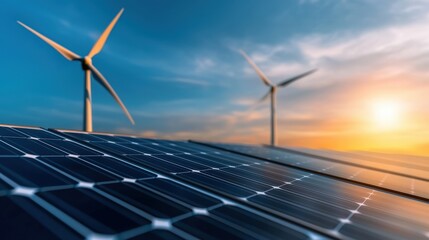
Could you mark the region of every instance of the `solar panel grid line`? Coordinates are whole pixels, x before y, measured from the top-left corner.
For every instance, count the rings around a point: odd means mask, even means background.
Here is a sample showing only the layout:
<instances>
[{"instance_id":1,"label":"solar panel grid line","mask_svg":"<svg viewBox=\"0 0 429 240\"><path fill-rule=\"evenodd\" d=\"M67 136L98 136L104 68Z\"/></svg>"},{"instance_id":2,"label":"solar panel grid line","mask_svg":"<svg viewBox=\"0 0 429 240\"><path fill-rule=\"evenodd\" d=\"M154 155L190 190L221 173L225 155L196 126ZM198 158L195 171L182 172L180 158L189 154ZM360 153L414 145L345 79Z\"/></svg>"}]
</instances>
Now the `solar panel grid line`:
<instances>
[{"instance_id":1,"label":"solar panel grid line","mask_svg":"<svg viewBox=\"0 0 429 240\"><path fill-rule=\"evenodd\" d=\"M314 226L304 221L299 220L289 216L284 215L278 216L277 214L273 214L276 216L280 218L289 222L292 220L292 222L300 226L310 230L318 232L320 234L327 236L331 238L338 238L327 232L323 229L318 227L319 226ZM188 184L193 184L199 187L200 188L207 190L211 192L215 192L223 197L225 197L229 199L233 199L235 198L230 195L221 193L212 188L206 186L201 184L194 184L196 183L182 178L178 181L182 181ZM268 214L272 214L276 212L273 211L267 210L268 209L259 208L258 205L249 204L245 202L240 202L240 204L244 204L244 205L249 207L258 209L258 210ZM122 156L114 152L109 151L109 154L120 157ZM145 166L154 171L157 171L157 169L150 166ZM175 180L174 175L169 176L173 177ZM81 141L82 140L76 139L77 141Z\"/></svg>"},{"instance_id":2,"label":"solar panel grid line","mask_svg":"<svg viewBox=\"0 0 429 240\"><path fill-rule=\"evenodd\" d=\"M326 173L326 169L322 171L318 171L306 168L299 165L294 165L288 164L274 160L241 152L211 144L194 141L191 140L190 142L207 146L212 146L215 148L231 152L238 154L263 160L297 169L323 175L337 180L344 181L362 186L378 188L376 189L380 191L388 192L407 197L417 199L424 202L428 203L429 199L426 197L412 194L407 192L403 192L395 190L381 186L365 183L363 182L336 176L332 174Z\"/></svg>"},{"instance_id":3,"label":"solar panel grid line","mask_svg":"<svg viewBox=\"0 0 429 240\"><path fill-rule=\"evenodd\" d=\"M404 173L393 171L388 170L384 168L378 168L360 164L355 163L347 161L340 160L319 155L306 153L294 150L281 147L264 145L265 147L272 148L278 150L306 156L328 161L335 162L352 166L360 167L368 169L387 173L401 176L406 177L418 179L424 181L429 181L429 178L422 177L411 175Z\"/></svg>"}]
</instances>

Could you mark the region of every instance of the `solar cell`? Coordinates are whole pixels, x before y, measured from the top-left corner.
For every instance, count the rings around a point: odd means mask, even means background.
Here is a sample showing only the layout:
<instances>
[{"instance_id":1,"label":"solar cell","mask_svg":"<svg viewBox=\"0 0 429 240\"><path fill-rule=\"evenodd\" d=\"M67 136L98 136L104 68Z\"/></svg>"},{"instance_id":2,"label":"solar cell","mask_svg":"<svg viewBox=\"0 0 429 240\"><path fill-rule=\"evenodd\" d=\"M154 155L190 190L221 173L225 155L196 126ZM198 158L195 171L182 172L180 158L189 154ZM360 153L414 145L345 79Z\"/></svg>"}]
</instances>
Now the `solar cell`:
<instances>
[{"instance_id":1,"label":"solar cell","mask_svg":"<svg viewBox=\"0 0 429 240\"><path fill-rule=\"evenodd\" d=\"M90 239L173 239L224 238L231 236L262 239L283 239L285 236L292 239L302 239L312 237L324 238L320 234L249 207L232 199L228 199L170 177L146 168L140 160L116 157L110 152L104 152L58 134L41 129L4 126L0 133L5 132L9 136L0 136L4 144L15 151L0 156L0 205L8 209L0 211L0 232L4 238L32 238L36 236L42 239L80 239L84 237ZM149 142L153 147L154 156L144 155L154 161L163 161L169 163L180 160L193 166L207 166L202 163L193 162L184 158L173 156L161 151L166 146L157 146L161 141L138 140L134 143L125 137L118 139L123 145ZM98 136L84 137L103 143L111 143L115 138L111 136ZM195 152L197 148L182 148L172 152L187 156L182 150ZM206 163L217 166L214 161L207 160Z\"/></svg>"},{"instance_id":2,"label":"solar cell","mask_svg":"<svg viewBox=\"0 0 429 240\"><path fill-rule=\"evenodd\" d=\"M37 233L37 238L44 239L78 239L79 235L69 227L56 219L47 211L41 208L35 203L28 198L21 196L0 196L0 206L2 206L2 210L0 211L1 233L3 239L33 239ZM42 221L39 219L45 219Z\"/></svg>"},{"instance_id":3,"label":"solar cell","mask_svg":"<svg viewBox=\"0 0 429 240\"><path fill-rule=\"evenodd\" d=\"M0 136L5 137L22 137L26 135L24 134L19 132L10 127L4 127L0 126Z\"/></svg>"},{"instance_id":4,"label":"solar cell","mask_svg":"<svg viewBox=\"0 0 429 240\"><path fill-rule=\"evenodd\" d=\"M212 149L205 147L192 153L187 152L173 153L175 145L181 148L199 149L199 146L191 143L152 141L148 139L141 141L135 141L135 145L148 146L152 145L166 149L164 153L152 154L142 151L138 154L129 154L110 136L109 141L109 154L118 156L137 165L149 168L186 182L267 212L277 217L297 223L322 232L332 237L364 239L365 236L376 236L386 238L400 239L406 236L419 239L425 239L429 225L426 220L429 212L428 204L413 199L399 196L395 194L388 194L371 187L353 184L310 171L300 170L283 165ZM207 226L205 233L213 231L210 227L213 220L207 221L199 216L197 221L191 218L181 222L183 228L194 228L200 225L196 222L204 222ZM385 175L381 178L376 177L371 179L375 185L383 185L389 177ZM421 214L413 214L417 207ZM358 230L366 233L358 237ZM423 228L414 228L416 223ZM216 161L216 167L209 164ZM401 235L394 232L400 231ZM381 228L371 227L375 225ZM413 221L408 220L413 217ZM388 198L383 200L379 198ZM398 229L394 231L389 229ZM92 145L91 141L87 142Z\"/></svg>"},{"instance_id":5,"label":"solar cell","mask_svg":"<svg viewBox=\"0 0 429 240\"><path fill-rule=\"evenodd\" d=\"M30 137L36 138L51 139L61 139L63 138L59 136L54 134L47 131L40 131L39 129L27 128L14 128L18 131Z\"/></svg>"},{"instance_id":6,"label":"solar cell","mask_svg":"<svg viewBox=\"0 0 429 240\"><path fill-rule=\"evenodd\" d=\"M12 188L7 184L7 183L0 179L0 191L8 190Z\"/></svg>"},{"instance_id":7,"label":"solar cell","mask_svg":"<svg viewBox=\"0 0 429 240\"><path fill-rule=\"evenodd\" d=\"M8 144L15 147L16 148L20 149L21 151L31 155L66 155L66 152L60 150L56 148L51 147L48 145L39 140L35 139L25 138L11 138L5 137L1 139Z\"/></svg>"},{"instance_id":8,"label":"solar cell","mask_svg":"<svg viewBox=\"0 0 429 240\"><path fill-rule=\"evenodd\" d=\"M12 147L8 144L3 141L3 138L1 138L0 141L0 157L2 157L13 156L22 154L23 152L20 151L15 148Z\"/></svg>"}]
</instances>

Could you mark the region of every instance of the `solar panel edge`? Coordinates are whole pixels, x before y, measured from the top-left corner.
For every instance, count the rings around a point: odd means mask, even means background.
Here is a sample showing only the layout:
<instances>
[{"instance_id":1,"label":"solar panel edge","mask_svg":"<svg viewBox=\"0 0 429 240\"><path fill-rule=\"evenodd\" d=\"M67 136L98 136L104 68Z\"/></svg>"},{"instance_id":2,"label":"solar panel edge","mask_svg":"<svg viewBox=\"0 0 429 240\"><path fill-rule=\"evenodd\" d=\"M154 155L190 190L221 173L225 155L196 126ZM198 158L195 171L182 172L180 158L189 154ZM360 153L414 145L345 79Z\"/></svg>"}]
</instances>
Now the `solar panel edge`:
<instances>
[{"instance_id":1,"label":"solar panel edge","mask_svg":"<svg viewBox=\"0 0 429 240\"><path fill-rule=\"evenodd\" d=\"M407 174L400 173L379 168L376 168L368 166L343 161L333 158L323 156L299 151L282 147L266 145L261 145L268 148L270 148L281 151L288 152L305 156L312 157L322 160L330 161L333 162L337 162L337 163L346 165L355 166L368 169L386 173L411 178L418 180L429 182L429 178L424 178Z\"/></svg>"},{"instance_id":2,"label":"solar panel edge","mask_svg":"<svg viewBox=\"0 0 429 240\"><path fill-rule=\"evenodd\" d=\"M419 201L425 203L429 203L429 199L424 197L415 195L386 188L378 185L374 185L365 183L350 179L347 179L330 174L317 171L298 166L287 164L277 161L241 152L222 147L209 143L192 140L189 140L189 142L206 146L221 150L226 151L244 156L250 157L280 165L285 166L296 169L302 171L308 172L326 177L340 181L345 182L363 187L370 188L374 188L382 192L397 195Z\"/></svg>"},{"instance_id":3,"label":"solar panel edge","mask_svg":"<svg viewBox=\"0 0 429 240\"><path fill-rule=\"evenodd\" d=\"M261 214L266 218L279 221L283 221L291 225L295 225L305 229L311 232L315 232L320 234L323 236L334 239L340 239L339 237L324 229L317 226L296 218L282 214L280 215L273 211L267 208L264 208L250 202L242 201L237 201L237 199L231 195L225 194L207 186L183 179L170 174L158 173L160 171L149 166L145 166L146 169L162 178L171 179L176 182L180 183L189 188L199 191L203 190L205 194L209 193L209 196L213 196L217 198L224 199L225 202L241 205L251 212ZM103 153L104 153L117 159L122 159L122 157L114 152L99 148L99 147L92 144L84 141L72 136L67 135L63 132L68 132L68 130L46 129L47 130L58 135L74 141L82 145ZM83 132L77 131L70 131L76 133L81 133ZM116 135L108 134L111 136L115 136ZM210 148L215 149L211 145Z\"/></svg>"}]
</instances>

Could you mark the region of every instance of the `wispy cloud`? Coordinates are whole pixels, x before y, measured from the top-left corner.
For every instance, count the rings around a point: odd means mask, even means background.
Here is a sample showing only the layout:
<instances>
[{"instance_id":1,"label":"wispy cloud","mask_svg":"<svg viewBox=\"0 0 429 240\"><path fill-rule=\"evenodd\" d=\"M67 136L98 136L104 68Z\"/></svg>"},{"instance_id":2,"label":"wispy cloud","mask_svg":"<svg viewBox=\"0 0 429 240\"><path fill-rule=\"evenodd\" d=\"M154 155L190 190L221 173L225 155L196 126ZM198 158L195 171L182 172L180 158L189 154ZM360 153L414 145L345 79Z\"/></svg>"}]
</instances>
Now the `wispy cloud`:
<instances>
[{"instance_id":1,"label":"wispy cloud","mask_svg":"<svg viewBox=\"0 0 429 240\"><path fill-rule=\"evenodd\" d=\"M181 84L188 84L197 86L201 86L206 87L211 85L214 84L206 80L200 79L189 78L181 77L153 77L153 79L154 79L167 82L173 82Z\"/></svg>"},{"instance_id":2,"label":"wispy cloud","mask_svg":"<svg viewBox=\"0 0 429 240\"><path fill-rule=\"evenodd\" d=\"M197 58L195 61L195 67L196 67L195 71L200 72L207 71L209 69L213 69L216 65L216 63L211 59L207 57L202 57L204 58Z\"/></svg>"}]
</instances>

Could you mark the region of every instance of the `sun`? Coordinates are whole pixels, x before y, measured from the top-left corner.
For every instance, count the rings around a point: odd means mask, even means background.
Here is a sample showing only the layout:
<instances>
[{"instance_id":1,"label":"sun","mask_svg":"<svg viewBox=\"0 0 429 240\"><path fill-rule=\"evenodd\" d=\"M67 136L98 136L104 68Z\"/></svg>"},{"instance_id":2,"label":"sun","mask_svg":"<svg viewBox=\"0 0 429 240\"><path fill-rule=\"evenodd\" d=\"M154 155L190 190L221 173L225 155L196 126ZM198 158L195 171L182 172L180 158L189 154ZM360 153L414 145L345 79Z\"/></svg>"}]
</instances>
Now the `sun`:
<instances>
[{"instance_id":1,"label":"sun","mask_svg":"<svg viewBox=\"0 0 429 240\"><path fill-rule=\"evenodd\" d=\"M397 102L389 100L384 100L380 101L377 101L373 103L372 108L373 120L375 124L376 128L377 128L381 130L388 130L396 128L399 126L401 114L401 106Z\"/></svg>"}]
</instances>

